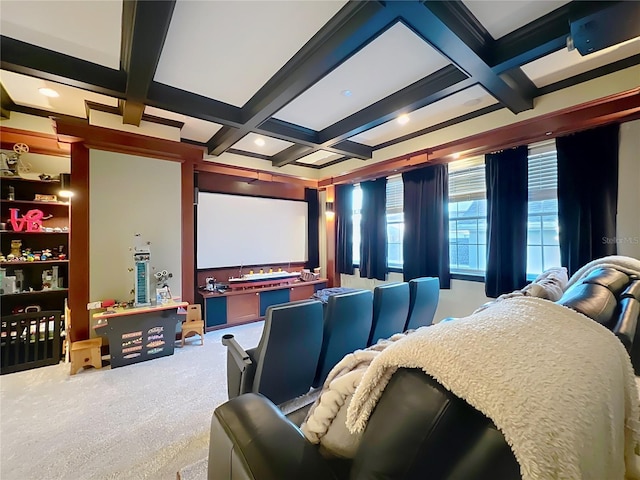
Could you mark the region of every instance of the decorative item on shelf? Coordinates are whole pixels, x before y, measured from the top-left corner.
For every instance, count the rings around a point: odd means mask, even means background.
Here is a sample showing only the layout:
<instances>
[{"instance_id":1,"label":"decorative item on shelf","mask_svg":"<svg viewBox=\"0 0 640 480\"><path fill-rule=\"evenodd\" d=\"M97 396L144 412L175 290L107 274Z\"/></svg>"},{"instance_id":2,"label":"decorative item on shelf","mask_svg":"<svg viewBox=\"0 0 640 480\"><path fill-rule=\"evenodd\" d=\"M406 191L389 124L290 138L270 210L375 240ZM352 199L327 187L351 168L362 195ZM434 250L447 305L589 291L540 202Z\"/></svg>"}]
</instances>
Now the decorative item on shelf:
<instances>
[{"instance_id":1,"label":"decorative item on shelf","mask_svg":"<svg viewBox=\"0 0 640 480\"><path fill-rule=\"evenodd\" d=\"M21 256L22 248L22 241L18 239L13 239L15 240L11 240L11 249L10 254L14 256L15 257L19 257Z\"/></svg>"},{"instance_id":2,"label":"decorative item on shelf","mask_svg":"<svg viewBox=\"0 0 640 480\"><path fill-rule=\"evenodd\" d=\"M35 196L34 200L36 201L51 202L56 202L57 200L57 196L53 194L40 194L36 193Z\"/></svg>"},{"instance_id":3,"label":"decorative item on shelf","mask_svg":"<svg viewBox=\"0 0 640 480\"><path fill-rule=\"evenodd\" d=\"M8 188L8 195L7 199L10 201L14 201L15 199L15 189L14 187L10 185Z\"/></svg>"},{"instance_id":4,"label":"decorative item on shelf","mask_svg":"<svg viewBox=\"0 0 640 480\"><path fill-rule=\"evenodd\" d=\"M19 174L20 166L20 157L23 153L27 153L29 151L29 147L23 143L16 143L13 147L14 153L9 155L2 153L1 155L2 163L1 168L3 176L16 176Z\"/></svg>"},{"instance_id":5,"label":"decorative item on shelf","mask_svg":"<svg viewBox=\"0 0 640 480\"><path fill-rule=\"evenodd\" d=\"M18 216L19 209L15 208L10 208L10 221L13 231L19 232L26 228L26 232L37 232L41 230L42 226L42 221L44 217L44 213L38 209L29 210L25 215L20 218Z\"/></svg>"},{"instance_id":6,"label":"decorative item on shelf","mask_svg":"<svg viewBox=\"0 0 640 480\"><path fill-rule=\"evenodd\" d=\"M167 283L168 279L172 278L174 275L166 270L158 271L154 274L156 281L156 300L157 304L165 304L171 302L172 298L170 289Z\"/></svg>"},{"instance_id":7,"label":"decorative item on shelf","mask_svg":"<svg viewBox=\"0 0 640 480\"><path fill-rule=\"evenodd\" d=\"M151 305L149 289L149 276L150 270L149 266L150 258L150 242L143 243L140 233L135 234L136 244L134 247L134 269L135 273L134 296L134 304L136 307L141 306L147 306Z\"/></svg>"}]
</instances>

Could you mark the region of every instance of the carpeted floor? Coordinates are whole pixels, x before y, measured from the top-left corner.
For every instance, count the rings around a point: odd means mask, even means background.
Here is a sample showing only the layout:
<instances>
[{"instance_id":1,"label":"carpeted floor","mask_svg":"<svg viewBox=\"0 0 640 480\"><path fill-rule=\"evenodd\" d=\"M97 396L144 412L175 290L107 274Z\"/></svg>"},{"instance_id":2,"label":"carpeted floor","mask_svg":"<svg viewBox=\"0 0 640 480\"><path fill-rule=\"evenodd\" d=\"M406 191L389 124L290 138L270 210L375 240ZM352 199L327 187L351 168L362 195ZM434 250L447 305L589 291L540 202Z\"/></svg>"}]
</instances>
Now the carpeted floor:
<instances>
[{"instance_id":1,"label":"carpeted floor","mask_svg":"<svg viewBox=\"0 0 640 480\"><path fill-rule=\"evenodd\" d=\"M121 368L87 369L69 377L69 363L0 376L0 476L1 480L110 479L131 479L176 480L176 472L205 458L208 452L210 422L213 408L227 400L226 383L226 348L220 344L223 333L234 333L240 344L248 349L257 345L263 326L263 321L206 334L203 348L196 339L184 348L176 348L174 355Z\"/></svg>"}]
</instances>

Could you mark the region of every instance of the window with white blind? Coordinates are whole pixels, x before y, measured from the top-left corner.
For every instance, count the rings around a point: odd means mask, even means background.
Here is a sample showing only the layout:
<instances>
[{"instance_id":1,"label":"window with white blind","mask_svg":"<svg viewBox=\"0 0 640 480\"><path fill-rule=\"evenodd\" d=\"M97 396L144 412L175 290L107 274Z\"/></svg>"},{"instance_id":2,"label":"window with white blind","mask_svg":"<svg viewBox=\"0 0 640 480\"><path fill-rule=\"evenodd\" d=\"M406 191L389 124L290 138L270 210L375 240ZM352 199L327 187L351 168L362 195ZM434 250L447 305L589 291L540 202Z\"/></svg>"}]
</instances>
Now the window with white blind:
<instances>
[{"instance_id":1,"label":"window with white blind","mask_svg":"<svg viewBox=\"0 0 640 480\"><path fill-rule=\"evenodd\" d=\"M548 141L529 146L528 165L528 215L527 238L527 275L530 279L551 267L560 266L560 252L558 232L557 170L557 159L554 141Z\"/></svg>"},{"instance_id":2,"label":"window with white blind","mask_svg":"<svg viewBox=\"0 0 640 480\"><path fill-rule=\"evenodd\" d=\"M386 195L387 250L388 248L387 262L388 268L393 268L402 269L403 263L403 235L404 229L403 206L403 184L401 175L387 177ZM353 260L355 265L359 265L360 257L360 227L362 203L362 191L359 184L355 184L353 191Z\"/></svg>"},{"instance_id":3,"label":"window with white blind","mask_svg":"<svg viewBox=\"0 0 640 480\"><path fill-rule=\"evenodd\" d=\"M452 272L474 275L484 275L486 267L487 210L484 157L480 156L448 163L449 195L449 232L450 266Z\"/></svg>"}]
</instances>

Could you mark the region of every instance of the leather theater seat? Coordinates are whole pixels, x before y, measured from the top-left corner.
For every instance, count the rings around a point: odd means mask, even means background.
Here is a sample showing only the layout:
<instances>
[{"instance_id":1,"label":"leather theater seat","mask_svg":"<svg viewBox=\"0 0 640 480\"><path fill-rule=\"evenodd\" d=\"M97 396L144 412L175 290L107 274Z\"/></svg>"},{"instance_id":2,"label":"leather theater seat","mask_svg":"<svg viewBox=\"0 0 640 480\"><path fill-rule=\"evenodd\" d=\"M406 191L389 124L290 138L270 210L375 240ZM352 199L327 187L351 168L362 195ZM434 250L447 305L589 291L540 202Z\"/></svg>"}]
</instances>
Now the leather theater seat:
<instances>
[{"instance_id":1,"label":"leather theater seat","mask_svg":"<svg viewBox=\"0 0 640 480\"><path fill-rule=\"evenodd\" d=\"M640 280L634 276L630 276L614 268L605 267L595 269L577 283L567 289L557 303L573 309L592 319L613 331L631 355L632 362L636 371L636 375L640 373L640 363L639 352L635 352L633 348L633 342L640 319ZM635 350L639 350L637 344Z\"/></svg>"},{"instance_id":2,"label":"leather theater seat","mask_svg":"<svg viewBox=\"0 0 640 480\"><path fill-rule=\"evenodd\" d=\"M431 325L438 305L439 299L440 287L439 278L435 277L421 277L409 281L409 286L410 298L408 315L404 331Z\"/></svg>"},{"instance_id":3,"label":"leather theater seat","mask_svg":"<svg viewBox=\"0 0 640 480\"><path fill-rule=\"evenodd\" d=\"M209 461L208 480L246 479L269 480L289 478L322 479L412 479L507 480L520 478L520 467L503 436L489 419L420 370L400 368L392 376L370 417L353 460L324 458L319 450L310 444L296 425L283 416L264 396L249 394L234 399L216 408L212 419ZM640 309L640 279L608 271L594 271L573 287L557 302L577 310L604 325L609 325L633 354L640 342L633 342Z\"/></svg>"},{"instance_id":4,"label":"leather theater seat","mask_svg":"<svg viewBox=\"0 0 640 480\"><path fill-rule=\"evenodd\" d=\"M347 354L359 349L366 348L371 330L373 305L372 298L372 292L368 290L360 290L352 292L330 296L328 299L325 313L321 352L315 377L312 386L316 388L321 386L332 368Z\"/></svg>"},{"instance_id":5,"label":"leather theater seat","mask_svg":"<svg viewBox=\"0 0 640 480\"><path fill-rule=\"evenodd\" d=\"M375 287L373 293L373 303L372 326L368 341L367 346L374 344L380 339L386 339L390 337L394 334L403 332L407 317L409 308L409 285L405 282L400 283L386 284Z\"/></svg>"},{"instance_id":6,"label":"leather theater seat","mask_svg":"<svg viewBox=\"0 0 640 480\"><path fill-rule=\"evenodd\" d=\"M231 335L224 335L222 343L228 347L227 364L227 373L228 393L230 399L247 392L261 393L277 405L306 393L310 390L315 374L322 343L323 327L323 311L321 302L314 300L303 300L284 304L274 305L267 308L262 336L257 347L244 351Z\"/></svg>"}]
</instances>

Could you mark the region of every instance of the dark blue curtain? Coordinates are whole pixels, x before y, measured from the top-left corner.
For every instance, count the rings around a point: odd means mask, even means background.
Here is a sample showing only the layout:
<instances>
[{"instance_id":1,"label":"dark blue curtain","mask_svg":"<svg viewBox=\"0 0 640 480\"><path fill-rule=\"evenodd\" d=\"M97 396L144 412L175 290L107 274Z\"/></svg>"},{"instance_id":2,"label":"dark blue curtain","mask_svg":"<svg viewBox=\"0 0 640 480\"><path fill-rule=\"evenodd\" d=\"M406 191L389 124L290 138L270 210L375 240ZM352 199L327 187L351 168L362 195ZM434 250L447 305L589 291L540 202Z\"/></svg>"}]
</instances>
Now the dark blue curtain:
<instances>
[{"instance_id":1,"label":"dark blue curtain","mask_svg":"<svg viewBox=\"0 0 640 480\"><path fill-rule=\"evenodd\" d=\"M319 215L319 198L317 189L305 188L305 200L308 206L308 260L305 265L305 268L313 269L319 266Z\"/></svg>"},{"instance_id":2,"label":"dark blue curtain","mask_svg":"<svg viewBox=\"0 0 640 480\"><path fill-rule=\"evenodd\" d=\"M348 184L346 185L337 185L335 188L335 200L334 204L336 219L336 252L338 273L354 274L353 261L353 185Z\"/></svg>"},{"instance_id":3,"label":"dark blue curtain","mask_svg":"<svg viewBox=\"0 0 640 480\"><path fill-rule=\"evenodd\" d=\"M360 277L373 278L385 281L387 270L387 243L386 220L386 178L380 178L375 180L361 183L362 195L361 226L360 265Z\"/></svg>"},{"instance_id":4,"label":"dark blue curtain","mask_svg":"<svg viewBox=\"0 0 640 480\"><path fill-rule=\"evenodd\" d=\"M485 282L485 292L488 297L495 297L524 287L526 283L528 192L528 146L521 146L485 156L487 203L487 262Z\"/></svg>"},{"instance_id":5,"label":"dark blue curtain","mask_svg":"<svg viewBox=\"0 0 640 480\"><path fill-rule=\"evenodd\" d=\"M403 173L403 198L404 220L403 255L403 273L405 281L420 277L440 277L440 288L450 288L449 246L448 227L448 171L446 165L434 165Z\"/></svg>"},{"instance_id":6,"label":"dark blue curtain","mask_svg":"<svg viewBox=\"0 0 640 480\"><path fill-rule=\"evenodd\" d=\"M579 268L593 259L616 254L617 248L615 239L618 189L619 124L613 124L556 139L558 170L558 201L559 237L562 266L567 267L569 275L573 275Z\"/></svg>"}]
</instances>

